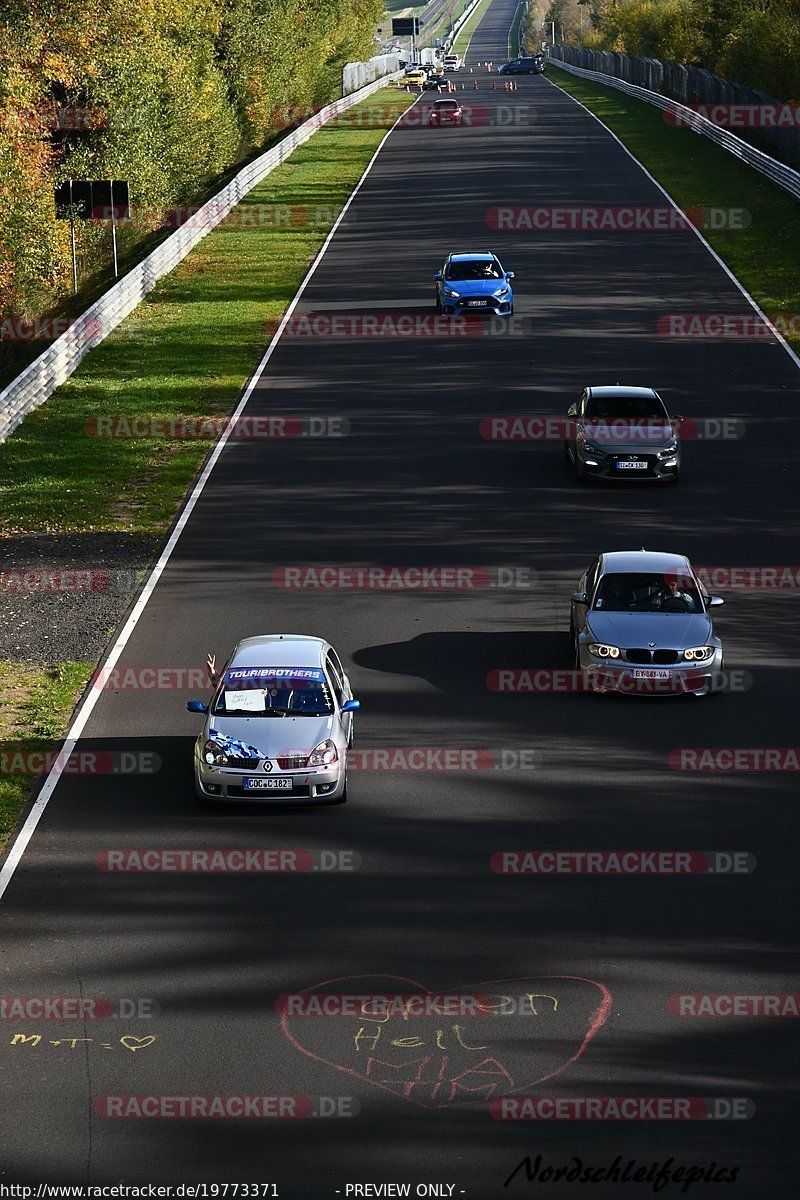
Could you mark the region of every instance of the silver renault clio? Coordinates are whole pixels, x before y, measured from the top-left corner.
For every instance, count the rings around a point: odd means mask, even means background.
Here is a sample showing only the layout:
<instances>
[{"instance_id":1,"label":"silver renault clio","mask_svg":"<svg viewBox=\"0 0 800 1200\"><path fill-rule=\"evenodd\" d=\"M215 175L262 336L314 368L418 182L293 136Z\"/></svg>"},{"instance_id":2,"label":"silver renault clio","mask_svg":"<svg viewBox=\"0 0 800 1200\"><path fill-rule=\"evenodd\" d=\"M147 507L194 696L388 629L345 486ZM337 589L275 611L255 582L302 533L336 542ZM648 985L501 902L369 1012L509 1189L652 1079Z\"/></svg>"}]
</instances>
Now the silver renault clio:
<instances>
[{"instance_id":1,"label":"silver renault clio","mask_svg":"<svg viewBox=\"0 0 800 1200\"><path fill-rule=\"evenodd\" d=\"M188 711L205 713L205 723L194 749L194 774L197 797L204 801L320 803L343 803L347 798L347 752L353 741L354 713L361 705L353 697L349 681L334 648L323 639L304 635L282 634L253 636L238 643L219 676L219 681L209 706L195 699L187 704Z\"/></svg>"},{"instance_id":2,"label":"silver renault clio","mask_svg":"<svg viewBox=\"0 0 800 1200\"><path fill-rule=\"evenodd\" d=\"M574 669L585 676L589 690L629 692L663 696L689 693L703 695L722 688L723 644L714 631L709 610L723 604L721 597L709 596L685 555L639 550L601 554L583 575L571 600L570 639Z\"/></svg>"}]
</instances>

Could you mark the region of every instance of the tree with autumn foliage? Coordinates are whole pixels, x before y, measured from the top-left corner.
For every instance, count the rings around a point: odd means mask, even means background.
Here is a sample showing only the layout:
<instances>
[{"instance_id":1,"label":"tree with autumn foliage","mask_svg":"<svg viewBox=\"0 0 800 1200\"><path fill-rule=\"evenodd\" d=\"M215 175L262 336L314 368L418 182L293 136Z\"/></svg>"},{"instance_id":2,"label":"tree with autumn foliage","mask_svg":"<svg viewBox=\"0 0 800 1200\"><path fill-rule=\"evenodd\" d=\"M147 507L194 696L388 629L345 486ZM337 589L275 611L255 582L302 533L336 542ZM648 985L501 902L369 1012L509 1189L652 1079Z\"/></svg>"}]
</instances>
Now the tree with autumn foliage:
<instances>
[{"instance_id":1,"label":"tree with autumn foliage","mask_svg":"<svg viewBox=\"0 0 800 1200\"><path fill-rule=\"evenodd\" d=\"M382 11L382 0L135 0L4 0L0 17L0 318L37 316L70 290L71 278L70 225L55 218L54 188L68 178L127 178L139 220L120 232L123 250L161 223L164 209L192 202L211 182L286 126L286 112L308 110L341 95L341 66L371 53L372 35ZM107 264L107 231L92 222L76 222L78 252L84 276Z\"/></svg>"}]
</instances>

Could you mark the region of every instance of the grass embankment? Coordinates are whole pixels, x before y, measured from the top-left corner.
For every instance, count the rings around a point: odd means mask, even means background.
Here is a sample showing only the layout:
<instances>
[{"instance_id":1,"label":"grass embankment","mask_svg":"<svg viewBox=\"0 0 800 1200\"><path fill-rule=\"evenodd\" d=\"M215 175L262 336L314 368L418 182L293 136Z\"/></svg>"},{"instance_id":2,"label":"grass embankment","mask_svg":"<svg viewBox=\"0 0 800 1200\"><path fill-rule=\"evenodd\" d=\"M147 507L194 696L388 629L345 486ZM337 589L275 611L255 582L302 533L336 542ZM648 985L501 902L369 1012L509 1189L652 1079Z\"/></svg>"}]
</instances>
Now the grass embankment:
<instances>
[{"instance_id":1,"label":"grass embankment","mask_svg":"<svg viewBox=\"0 0 800 1200\"><path fill-rule=\"evenodd\" d=\"M701 229L705 238L797 351L800 346L800 248L800 210L794 198L753 169L690 128L670 125L661 110L608 87L599 86L551 66L547 68L548 78L587 107L610 128L683 209L704 208L744 211L749 221L748 227L716 230L706 225Z\"/></svg>"},{"instance_id":2,"label":"grass embankment","mask_svg":"<svg viewBox=\"0 0 800 1200\"><path fill-rule=\"evenodd\" d=\"M63 732L76 701L94 668L94 664L69 661L45 670L6 661L0 661L0 815L0 847L17 822L19 812L26 801L30 786L30 778L25 769L29 765L39 768L30 758L51 749Z\"/></svg>"}]
</instances>

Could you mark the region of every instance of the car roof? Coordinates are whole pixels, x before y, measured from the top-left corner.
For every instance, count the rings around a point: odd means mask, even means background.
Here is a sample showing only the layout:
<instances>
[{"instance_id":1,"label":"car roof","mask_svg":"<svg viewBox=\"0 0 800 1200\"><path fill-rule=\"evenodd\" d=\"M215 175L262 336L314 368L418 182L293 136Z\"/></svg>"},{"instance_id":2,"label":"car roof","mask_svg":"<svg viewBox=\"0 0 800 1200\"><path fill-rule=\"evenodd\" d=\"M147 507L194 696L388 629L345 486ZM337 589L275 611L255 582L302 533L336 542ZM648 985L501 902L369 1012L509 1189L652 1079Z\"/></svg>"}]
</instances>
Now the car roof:
<instances>
[{"instance_id":1,"label":"car roof","mask_svg":"<svg viewBox=\"0 0 800 1200\"><path fill-rule=\"evenodd\" d=\"M686 556L678 554L649 551L642 549L636 551L620 551L601 554L601 573L633 573L637 572L674 573L691 573L691 566Z\"/></svg>"},{"instance_id":2,"label":"car roof","mask_svg":"<svg viewBox=\"0 0 800 1200\"><path fill-rule=\"evenodd\" d=\"M235 649L228 666L280 666L317 667L322 664L328 643L323 639L307 635L289 634L267 634L249 637L239 642Z\"/></svg>"},{"instance_id":3,"label":"car roof","mask_svg":"<svg viewBox=\"0 0 800 1200\"><path fill-rule=\"evenodd\" d=\"M604 385L600 386L590 386L585 389L594 398L627 396L634 397L638 396L643 397L650 397L659 395L653 388L632 386L616 385Z\"/></svg>"},{"instance_id":4,"label":"car roof","mask_svg":"<svg viewBox=\"0 0 800 1200\"><path fill-rule=\"evenodd\" d=\"M450 253L447 258L452 261L467 261L485 259L495 259L496 255L490 251L471 251L467 252Z\"/></svg>"},{"instance_id":5,"label":"car roof","mask_svg":"<svg viewBox=\"0 0 800 1200\"><path fill-rule=\"evenodd\" d=\"M458 100L450 98L452 99L441 99L434 102L434 106L459 106Z\"/></svg>"}]
</instances>

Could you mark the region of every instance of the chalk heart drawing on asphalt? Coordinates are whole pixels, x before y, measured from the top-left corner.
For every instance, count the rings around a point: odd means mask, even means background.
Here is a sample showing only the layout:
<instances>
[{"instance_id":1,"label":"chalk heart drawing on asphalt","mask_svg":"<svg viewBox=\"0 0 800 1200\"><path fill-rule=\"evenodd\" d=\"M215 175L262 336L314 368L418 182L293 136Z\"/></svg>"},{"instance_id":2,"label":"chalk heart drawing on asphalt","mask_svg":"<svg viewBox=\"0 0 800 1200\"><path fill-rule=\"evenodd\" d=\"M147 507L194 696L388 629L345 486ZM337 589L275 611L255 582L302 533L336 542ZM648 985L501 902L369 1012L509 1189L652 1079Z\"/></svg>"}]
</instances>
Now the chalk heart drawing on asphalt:
<instances>
[{"instance_id":1,"label":"chalk heart drawing on asphalt","mask_svg":"<svg viewBox=\"0 0 800 1200\"><path fill-rule=\"evenodd\" d=\"M297 1050L314 1060L426 1108L441 1108L523 1092L560 1074L578 1061L608 1017L613 998L603 984L579 976L535 976L495 980L434 990L405 976L368 976L337 977L294 994L303 998L303 1013L298 1016L298 1004L283 1004L281 1014L282 1032ZM344 1010L357 1015L319 1015L321 1006L313 997L348 997ZM386 996L391 1000L382 1010L381 1003ZM422 1002L430 1012L420 1013Z\"/></svg>"}]
</instances>

